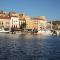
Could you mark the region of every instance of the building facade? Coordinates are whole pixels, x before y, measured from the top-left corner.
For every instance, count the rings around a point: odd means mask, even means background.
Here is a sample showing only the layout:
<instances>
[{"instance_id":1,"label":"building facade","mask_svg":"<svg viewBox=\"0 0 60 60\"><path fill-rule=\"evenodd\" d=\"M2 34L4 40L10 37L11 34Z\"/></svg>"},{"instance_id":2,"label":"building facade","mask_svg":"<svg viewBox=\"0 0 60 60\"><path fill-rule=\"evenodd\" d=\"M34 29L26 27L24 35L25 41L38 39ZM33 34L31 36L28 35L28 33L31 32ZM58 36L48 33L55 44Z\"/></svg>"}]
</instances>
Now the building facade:
<instances>
[{"instance_id":1,"label":"building facade","mask_svg":"<svg viewBox=\"0 0 60 60\"><path fill-rule=\"evenodd\" d=\"M43 16L38 16L40 17L33 18L34 22L34 28L38 30L38 31L41 30L48 28L47 27L47 19Z\"/></svg>"},{"instance_id":2,"label":"building facade","mask_svg":"<svg viewBox=\"0 0 60 60\"><path fill-rule=\"evenodd\" d=\"M0 17L0 28L10 28L10 17Z\"/></svg>"},{"instance_id":3,"label":"building facade","mask_svg":"<svg viewBox=\"0 0 60 60\"><path fill-rule=\"evenodd\" d=\"M21 29L21 25L24 23L26 23L26 22L24 14L19 14L19 26Z\"/></svg>"},{"instance_id":4,"label":"building facade","mask_svg":"<svg viewBox=\"0 0 60 60\"><path fill-rule=\"evenodd\" d=\"M19 18L17 17L11 17L10 23L10 27L13 28L19 28Z\"/></svg>"},{"instance_id":5,"label":"building facade","mask_svg":"<svg viewBox=\"0 0 60 60\"><path fill-rule=\"evenodd\" d=\"M30 16L26 16L25 18L26 22L26 29L28 29L33 30L34 26L34 22L31 18Z\"/></svg>"}]
</instances>

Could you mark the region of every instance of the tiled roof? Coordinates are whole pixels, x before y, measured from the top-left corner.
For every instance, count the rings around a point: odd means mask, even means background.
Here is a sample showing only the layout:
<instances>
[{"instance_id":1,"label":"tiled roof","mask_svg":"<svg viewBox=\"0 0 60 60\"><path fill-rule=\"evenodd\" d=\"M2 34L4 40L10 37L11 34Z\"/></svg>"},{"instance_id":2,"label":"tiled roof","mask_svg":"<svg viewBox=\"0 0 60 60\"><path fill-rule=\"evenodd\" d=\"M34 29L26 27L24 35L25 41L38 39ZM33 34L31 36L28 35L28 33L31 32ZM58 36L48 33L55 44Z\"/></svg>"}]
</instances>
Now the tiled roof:
<instances>
[{"instance_id":1,"label":"tiled roof","mask_svg":"<svg viewBox=\"0 0 60 60\"><path fill-rule=\"evenodd\" d=\"M17 16L10 16L13 17L19 17Z\"/></svg>"},{"instance_id":2,"label":"tiled roof","mask_svg":"<svg viewBox=\"0 0 60 60\"><path fill-rule=\"evenodd\" d=\"M1 17L0 15L0 19L10 19L12 18L7 16L5 17Z\"/></svg>"},{"instance_id":3,"label":"tiled roof","mask_svg":"<svg viewBox=\"0 0 60 60\"><path fill-rule=\"evenodd\" d=\"M16 14L16 12L10 12L8 13Z\"/></svg>"},{"instance_id":4,"label":"tiled roof","mask_svg":"<svg viewBox=\"0 0 60 60\"><path fill-rule=\"evenodd\" d=\"M46 19L37 18L33 18L33 20L41 20L45 21Z\"/></svg>"}]
</instances>

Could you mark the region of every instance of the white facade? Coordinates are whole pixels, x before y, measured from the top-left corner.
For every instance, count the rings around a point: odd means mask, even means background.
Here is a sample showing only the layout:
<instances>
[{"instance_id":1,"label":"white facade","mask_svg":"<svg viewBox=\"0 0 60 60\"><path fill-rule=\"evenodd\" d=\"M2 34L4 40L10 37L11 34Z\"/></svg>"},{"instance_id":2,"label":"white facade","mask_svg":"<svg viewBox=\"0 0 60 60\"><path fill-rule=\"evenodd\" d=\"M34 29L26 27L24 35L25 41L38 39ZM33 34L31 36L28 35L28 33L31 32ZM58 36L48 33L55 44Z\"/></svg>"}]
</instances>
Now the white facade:
<instances>
[{"instance_id":1,"label":"white facade","mask_svg":"<svg viewBox=\"0 0 60 60\"><path fill-rule=\"evenodd\" d=\"M11 17L11 19L10 23L11 27L15 28L19 28L19 18L17 17Z\"/></svg>"}]
</instances>

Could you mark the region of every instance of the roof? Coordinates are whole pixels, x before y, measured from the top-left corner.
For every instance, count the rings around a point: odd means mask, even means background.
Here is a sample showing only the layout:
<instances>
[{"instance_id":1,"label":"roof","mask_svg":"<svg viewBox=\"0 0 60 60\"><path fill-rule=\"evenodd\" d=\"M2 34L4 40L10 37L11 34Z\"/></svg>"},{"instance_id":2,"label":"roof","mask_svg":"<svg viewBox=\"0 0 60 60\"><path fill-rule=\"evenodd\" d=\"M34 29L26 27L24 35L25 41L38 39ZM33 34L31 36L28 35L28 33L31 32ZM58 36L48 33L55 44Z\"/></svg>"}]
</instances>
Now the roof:
<instances>
[{"instance_id":1,"label":"roof","mask_svg":"<svg viewBox=\"0 0 60 60\"><path fill-rule=\"evenodd\" d=\"M8 13L15 14L17 13L13 11L12 11Z\"/></svg>"},{"instance_id":2,"label":"roof","mask_svg":"<svg viewBox=\"0 0 60 60\"><path fill-rule=\"evenodd\" d=\"M0 15L0 19L10 19L12 18L7 16L5 17L1 17Z\"/></svg>"},{"instance_id":3,"label":"roof","mask_svg":"<svg viewBox=\"0 0 60 60\"><path fill-rule=\"evenodd\" d=\"M46 21L46 19L38 18L31 18L34 20L39 20Z\"/></svg>"},{"instance_id":4,"label":"roof","mask_svg":"<svg viewBox=\"0 0 60 60\"><path fill-rule=\"evenodd\" d=\"M10 16L13 17L19 17L17 16Z\"/></svg>"}]
</instances>

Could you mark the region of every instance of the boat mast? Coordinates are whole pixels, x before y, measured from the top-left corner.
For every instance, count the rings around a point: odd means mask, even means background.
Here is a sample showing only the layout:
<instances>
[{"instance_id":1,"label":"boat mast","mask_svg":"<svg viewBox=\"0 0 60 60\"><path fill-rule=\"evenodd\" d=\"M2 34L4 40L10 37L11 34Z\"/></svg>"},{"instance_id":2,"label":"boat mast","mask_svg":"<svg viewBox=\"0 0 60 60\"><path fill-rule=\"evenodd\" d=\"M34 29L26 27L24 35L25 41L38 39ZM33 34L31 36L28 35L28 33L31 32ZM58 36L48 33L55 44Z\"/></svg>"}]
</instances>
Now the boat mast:
<instances>
[{"instance_id":1,"label":"boat mast","mask_svg":"<svg viewBox=\"0 0 60 60\"><path fill-rule=\"evenodd\" d=\"M52 19L51 21L51 31L52 29Z\"/></svg>"}]
</instances>

